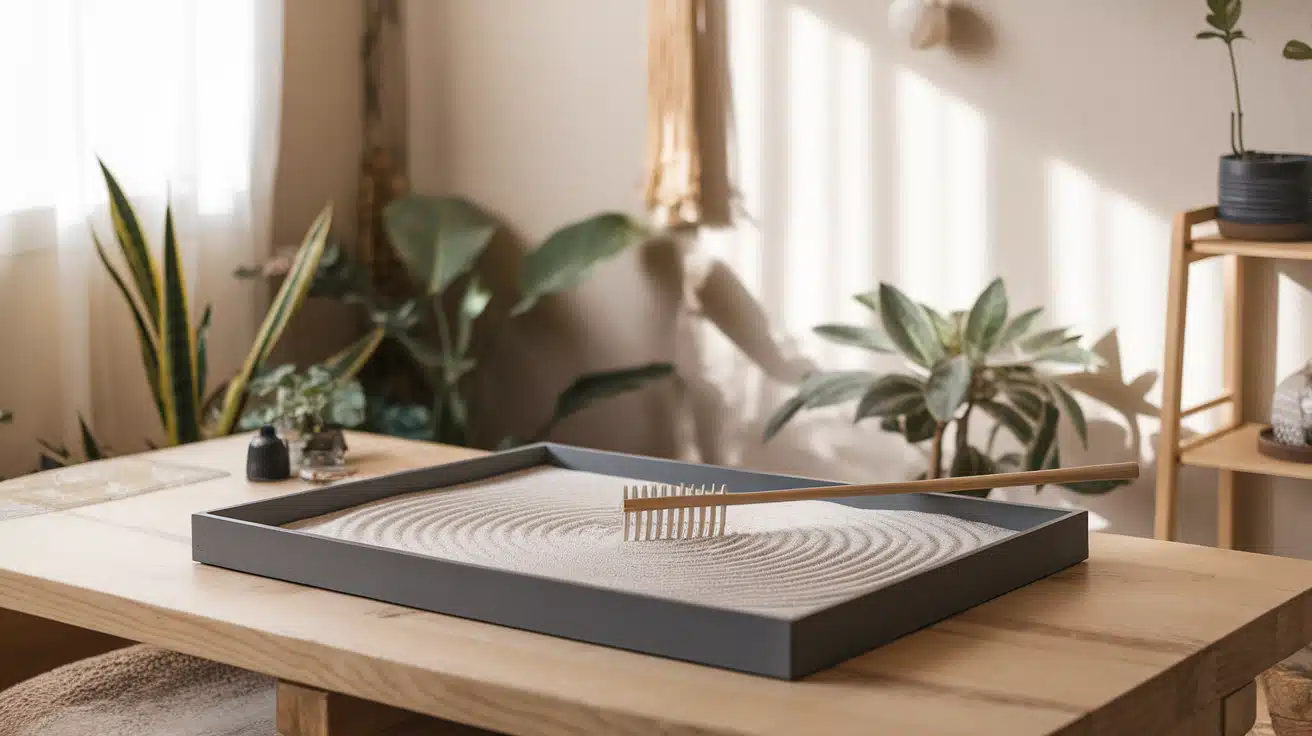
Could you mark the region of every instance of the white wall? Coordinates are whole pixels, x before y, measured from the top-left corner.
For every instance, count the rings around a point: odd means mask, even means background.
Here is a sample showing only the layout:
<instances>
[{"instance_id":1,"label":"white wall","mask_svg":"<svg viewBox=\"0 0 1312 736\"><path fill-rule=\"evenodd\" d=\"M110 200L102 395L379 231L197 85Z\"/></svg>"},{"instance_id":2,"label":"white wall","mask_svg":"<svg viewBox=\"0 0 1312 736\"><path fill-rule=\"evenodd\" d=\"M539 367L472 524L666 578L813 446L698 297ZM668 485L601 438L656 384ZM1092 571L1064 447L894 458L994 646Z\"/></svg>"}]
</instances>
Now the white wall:
<instances>
[{"instance_id":1,"label":"white wall","mask_svg":"<svg viewBox=\"0 0 1312 736\"><path fill-rule=\"evenodd\" d=\"M1054 321L1078 325L1095 338L1117 327L1124 382L1140 395L1161 361L1170 214L1214 200L1215 157L1225 151L1230 98L1223 47L1192 40L1203 27L1204 3L1194 0L1077 2L969 1L954 51L912 52L885 33L884 3L873 0L732 0L745 194L758 226L715 241L771 315L827 366L854 359L814 343L805 330L816 322L861 316L845 296L886 279L944 307L960 308L995 274L1006 278L1014 305L1049 304ZM412 173L419 191L461 191L501 213L532 243L561 222L605 207L637 208L644 129L646 4L635 0L443 0L411 4ZM1279 60L1279 49L1294 31L1312 32L1312 12L1295 0L1250 5L1244 27L1257 42L1242 47L1250 146L1271 150L1312 150L1312 68ZM671 354L669 311L654 311L647 263L637 256L608 268L558 315L570 346L587 346L567 367ZM824 443L794 436L778 448L744 445L743 460L755 465L838 469L850 476L888 477L887 453L864 449L881 439L818 419L807 426ZM1252 548L1311 554L1300 527L1312 507L1304 484L1282 483L1272 497L1257 484L1244 494L1242 541ZM1299 366L1308 353L1301 288L1285 288L1278 352L1270 319L1252 319L1252 412L1262 413L1273 377ZM1220 271L1207 263L1195 267L1185 402L1209 397L1219 386ZM1153 420L1139 418L1142 442L1134 448L1125 418L1107 411L1087 455L1067 436L1066 463L1142 454L1149 461L1156 438ZM658 451L665 439L636 431L649 417L617 411L596 413L570 428L574 439ZM1120 532L1145 534L1151 531L1151 466L1140 484L1091 503ZM1184 522L1188 539L1210 541L1215 516L1211 473L1186 472ZM758 422L778 392L754 389L727 386L738 420ZM1258 267L1250 285L1261 302L1275 302L1274 272Z\"/></svg>"}]
</instances>

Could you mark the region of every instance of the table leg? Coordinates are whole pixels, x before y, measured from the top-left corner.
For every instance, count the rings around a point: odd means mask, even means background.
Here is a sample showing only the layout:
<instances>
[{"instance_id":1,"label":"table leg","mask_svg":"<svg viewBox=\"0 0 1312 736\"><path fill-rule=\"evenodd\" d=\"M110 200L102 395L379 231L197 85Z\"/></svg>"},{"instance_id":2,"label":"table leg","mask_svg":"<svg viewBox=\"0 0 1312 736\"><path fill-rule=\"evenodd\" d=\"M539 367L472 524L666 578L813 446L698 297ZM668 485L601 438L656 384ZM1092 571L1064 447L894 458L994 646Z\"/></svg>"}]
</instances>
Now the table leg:
<instances>
[{"instance_id":1,"label":"table leg","mask_svg":"<svg viewBox=\"0 0 1312 736\"><path fill-rule=\"evenodd\" d=\"M276 695L276 723L278 736L388 736L392 734L411 736L480 736L494 734L489 731L435 718L337 693L333 693L294 683L278 681Z\"/></svg>"},{"instance_id":2,"label":"table leg","mask_svg":"<svg viewBox=\"0 0 1312 736\"><path fill-rule=\"evenodd\" d=\"M6 609L0 609L0 690L63 665L130 645L132 642L97 632Z\"/></svg>"},{"instance_id":3,"label":"table leg","mask_svg":"<svg viewBox=\"0 0 1312 736\"><path fill-rule=\"evenodd\" d=\"M1257 693L1255 681L1250 683L1234 693L1211 704L1171 730L1170 736L1246 736L1256 722Z\"/></svg>"}]
</instances>

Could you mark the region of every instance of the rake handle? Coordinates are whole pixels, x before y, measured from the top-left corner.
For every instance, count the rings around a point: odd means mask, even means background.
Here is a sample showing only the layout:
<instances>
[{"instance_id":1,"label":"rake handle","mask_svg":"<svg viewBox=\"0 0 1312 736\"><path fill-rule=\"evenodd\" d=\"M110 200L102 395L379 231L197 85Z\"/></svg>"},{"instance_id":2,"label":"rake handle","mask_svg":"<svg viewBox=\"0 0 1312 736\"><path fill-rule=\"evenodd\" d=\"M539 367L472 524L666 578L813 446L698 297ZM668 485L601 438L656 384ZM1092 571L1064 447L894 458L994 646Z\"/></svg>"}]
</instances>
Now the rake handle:
<instances>
[{"instance_id":1,"label":"rake handle","mask_svg":"<svg viewBox=\"0 0 1312 736\"><path fill-rule=\"evenodd\" d=\"M677 496L625 499L622 510L629 512L742 505L864 496L938 492L956 492L1041 484L1135 479L1140 475L1138 462L1121 463L961 477L856 485L843 485L769 491L697 496Z\"/></svg>"}]
</instances>

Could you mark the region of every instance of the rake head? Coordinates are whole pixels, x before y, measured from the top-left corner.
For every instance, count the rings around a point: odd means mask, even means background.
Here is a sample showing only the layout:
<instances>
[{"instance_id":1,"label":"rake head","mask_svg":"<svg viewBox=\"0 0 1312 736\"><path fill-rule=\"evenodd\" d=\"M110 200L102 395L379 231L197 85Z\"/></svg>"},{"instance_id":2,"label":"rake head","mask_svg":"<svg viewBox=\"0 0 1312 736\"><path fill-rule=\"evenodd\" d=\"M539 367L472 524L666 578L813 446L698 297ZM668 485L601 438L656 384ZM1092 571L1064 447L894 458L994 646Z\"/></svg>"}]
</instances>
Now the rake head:
<instances>
[{"instance_id":1,"label":"rake head","mask_svg":"<svg viewBox=\"0 0 1312 736\"><path fill-rule=\"evenodd\" d=\"M712 506L699 508L624 512L624 541L641 541L662 539L681 540L724 536L727 506ZM624 486L624 499L656 498L660 497L720 495L727 493L727 487L671 485Z\"/></svg>"}]
</instances>

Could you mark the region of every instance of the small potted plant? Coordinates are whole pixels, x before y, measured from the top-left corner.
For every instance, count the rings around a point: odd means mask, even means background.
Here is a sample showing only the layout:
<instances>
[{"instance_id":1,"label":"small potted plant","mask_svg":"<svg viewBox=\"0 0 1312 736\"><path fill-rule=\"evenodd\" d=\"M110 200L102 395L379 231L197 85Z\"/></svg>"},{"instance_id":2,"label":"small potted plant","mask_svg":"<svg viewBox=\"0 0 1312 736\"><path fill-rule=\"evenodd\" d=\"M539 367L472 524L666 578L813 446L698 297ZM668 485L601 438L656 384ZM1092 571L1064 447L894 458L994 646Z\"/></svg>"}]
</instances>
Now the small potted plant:
<instances>
[{"instance_id":1,"label":"small potted plant","mask_svg":"<svg viewBox=\"0 0 1312 736\"><path fill-rule=\"evenodd\" d=\"M251 383L251 406L243 416L241 424L243 429L251 429L270 424L276 427L288 446L293 472L305 466L319 467L341 465L346 448L341 429L359 426L366 418L366 399L361 385L355 379L343 380L327 367L315 364L301 373L293 365L283 365L259 376Z\"/></svg>"},{"instance_id":2,"label":"small potted plant","mask_svg":"<svg viewBox=\"0 0 1312 736\"><path fill-rule=\"evenodd\" d=\"M1242 11L1242 0L1207 0L1208 12L1206 19L1209 29L1197 34L1198 40L1220 40L1227 48L1235 99L1235 108L1231 115L1231 153L1220 159L1218 223L1222 234L1228 237L1261 240L1300 240L1312 237L1312 227L1309 223L1309 200L1311 196L1308 179L1308 157L1294 154L1260 153L1247 149L1244 137L1244 115L1235 43L1248 37L1238 26Z\"/></svg>"}]
</instances>

